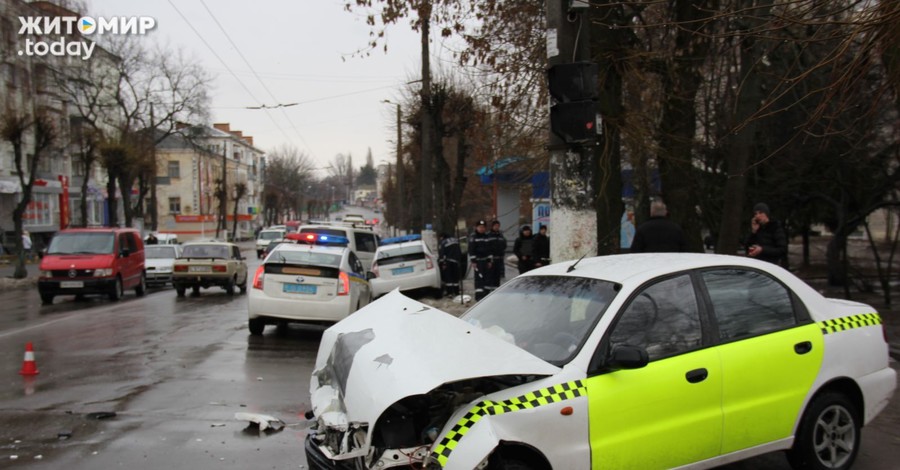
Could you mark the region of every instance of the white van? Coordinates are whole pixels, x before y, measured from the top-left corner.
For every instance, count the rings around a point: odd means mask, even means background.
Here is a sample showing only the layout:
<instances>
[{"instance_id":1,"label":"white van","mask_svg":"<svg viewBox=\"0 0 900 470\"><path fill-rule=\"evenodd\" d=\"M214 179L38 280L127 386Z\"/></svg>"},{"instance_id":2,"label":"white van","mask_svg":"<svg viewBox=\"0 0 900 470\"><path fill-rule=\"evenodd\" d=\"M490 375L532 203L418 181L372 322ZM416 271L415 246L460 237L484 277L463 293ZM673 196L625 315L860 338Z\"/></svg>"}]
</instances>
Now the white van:
<instances>
[{"instance_id":1,"label":"white van","mask_svg":"<svg viewBox=\"0 0 900 470\"><path fill-rule=\"evenodd\" d=\"M366 271L371 270L372 263L374 259L375 252L380 242L380 238L370 229L358 228L350 226L319 224L317 225L303 225L298 228L298 233L317 233L344 237L349 240L349 248L353 251L363 264Z\"/></svg>"}]
</instances>

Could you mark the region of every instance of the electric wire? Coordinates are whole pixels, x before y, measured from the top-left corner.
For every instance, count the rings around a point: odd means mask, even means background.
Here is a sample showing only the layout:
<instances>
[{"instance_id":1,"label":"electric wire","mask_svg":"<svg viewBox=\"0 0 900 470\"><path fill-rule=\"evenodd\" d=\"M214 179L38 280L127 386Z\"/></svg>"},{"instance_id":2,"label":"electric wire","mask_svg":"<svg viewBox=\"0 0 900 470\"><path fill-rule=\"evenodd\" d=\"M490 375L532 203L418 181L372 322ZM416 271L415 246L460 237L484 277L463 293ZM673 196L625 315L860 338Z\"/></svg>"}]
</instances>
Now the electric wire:
<instances>
[{"instance_id":1,"label":"electric wire","mask_svg":"<svg viewBox=\"0 0 900 470\"><path fill-rule=\"evenodd\" d=\"M280 102L261 78L253 67L230 36L227 31L222 25L207 5L205 1L201 0L201 3L220 30L225 36L228 41L234 48L238 55L270 97L276 104ZM312 152L311 148L288 115L284 109L281 109L281 113L290 125L299 139L310 153L312 158Z\"/></svg>"},{"instance_id":2,"label":"electric wire","mask_svg":"<svg viewBox=\"0 0 900 470\"><path fill-rule=\"evenodd\" d=\"M232 76L250 97L255 102L261 105L263 104L252 92L247 86L228 65L227 62L222 59L188 19L175 5L172 0L167 0L170 5L186 23L189 27L223 66ZM276 128L280 131L286 140L291 140L285 131L281 127L275 119L266 108L266 114L274 124Z\"/></svg>"}]
</instances>

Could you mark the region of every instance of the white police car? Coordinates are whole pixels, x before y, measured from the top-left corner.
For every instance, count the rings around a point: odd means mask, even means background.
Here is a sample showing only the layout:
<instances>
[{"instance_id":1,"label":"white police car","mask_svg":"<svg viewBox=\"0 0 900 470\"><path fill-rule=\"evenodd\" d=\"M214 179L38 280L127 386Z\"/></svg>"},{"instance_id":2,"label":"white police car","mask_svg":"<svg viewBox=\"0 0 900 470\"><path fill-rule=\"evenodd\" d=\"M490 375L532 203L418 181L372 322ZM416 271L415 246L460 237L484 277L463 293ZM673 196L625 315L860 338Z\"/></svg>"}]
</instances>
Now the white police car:
<instances>
[{"instance_id":1,"label":"white police car","mask_svg":"<svg viewBox=\"0 0 900 470\"><path fill-rule=\"evenodd\" d=\"M786 450L790 462L796 469L849 469L860 448L861 429L885 408L896 387L896 373L888 364L888 345L879 315L867 304L825 298L786 270L764 261L729 256L672 253L604 256L546 266L511 279L458 318L393 292L324 332L309 389L315 422L305 443L310 468L388 468L398 466L456 469L623 469L708 468L770 452Z\"/></svg>"},{"instance_id":2,"label":"white police car","mask_svg":"<svg viewBox=\"0 0 900 470\"><path fill-rule=\"evenodd\" d=\"M348 240L343 237L313 233L287 234L286 239L293 240L297 244L283 243L278 245L265 259L254 275L249 296L248 308L250 333L254 335L262 334L266 324L287 322L334 323L346 317L371 301L372 295L370 286L365 277L363 266L359 259L347 246Z\"/></svg>"},{"instance_id":3,"label":"white police car","mask_svg":"<svg viewBox=\"0 0 900 470\"><path fill-rule=\"evenodd\" d=\"M420 234L383 239L375 253L372 269L373 276L370 280L374 297L378 297L392 290L408 291L418 289L430 289L440 295L441 280L436 257L424 242Z\"/></svg>"}]
</instances>

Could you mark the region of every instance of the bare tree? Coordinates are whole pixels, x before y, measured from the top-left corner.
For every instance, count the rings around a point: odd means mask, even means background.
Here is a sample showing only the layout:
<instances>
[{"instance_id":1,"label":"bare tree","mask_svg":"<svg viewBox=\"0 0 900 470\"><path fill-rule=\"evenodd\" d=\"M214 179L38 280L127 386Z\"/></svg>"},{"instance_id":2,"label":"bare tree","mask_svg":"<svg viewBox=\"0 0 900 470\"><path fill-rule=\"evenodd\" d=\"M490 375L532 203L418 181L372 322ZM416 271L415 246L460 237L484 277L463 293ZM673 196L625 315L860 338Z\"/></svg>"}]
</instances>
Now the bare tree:
<instances>
[{"instance_id":1,"label":"bare tree","mask_svg":"<svg viewBox=\"0 0 900 470\"><path fill-rule=\"evenodd\" d=\"M31 201L33 188L39 163L46 155L57 138L57 132L50 117L41 113L36 114L33 119L12 109L7 109L0 123L0 136L11 144L13 148L13 159L20 185L22 196L14 208L13 217L16 242L17 259L14 277L20 279L27 277L24 248L22 237L24 232L23 222L25 213ZM23 153L27 134L30 127L32 131L33 150L27 161Z\"/></svg>"}]
</instances>

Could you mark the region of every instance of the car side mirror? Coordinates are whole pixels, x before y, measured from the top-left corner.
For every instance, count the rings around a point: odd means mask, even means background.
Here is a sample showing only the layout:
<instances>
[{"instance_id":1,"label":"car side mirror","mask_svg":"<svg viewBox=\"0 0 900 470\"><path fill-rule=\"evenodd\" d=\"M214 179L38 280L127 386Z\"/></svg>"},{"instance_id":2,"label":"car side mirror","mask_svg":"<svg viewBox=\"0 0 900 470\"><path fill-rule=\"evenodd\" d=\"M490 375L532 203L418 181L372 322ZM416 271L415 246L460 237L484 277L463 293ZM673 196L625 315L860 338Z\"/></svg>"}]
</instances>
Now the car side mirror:
<instances>
[{"instance_id":1,"label":"car side mirror","mask_svg":"<svg viewBox=\"0 0 900 470\"><path fill-rule=\"evenodd\" d=\"M121 251L121 257L129 257L130 255L130 250L127 248L123 248Z\"/></svg>"},{"instance_id":2,"label":"car side mirror","mask_svg":"<svg viewBox=\"0 0 900 470\"><path fill-rule=\"evenodd\" d=\"M613 347L606 362L606 366L611 370L630 369L636 369L645 367L649 362L649 356L647 350L641 347L628 345L618 345Z\"/></svg>"},{"instance_id":3,"label":"car side mirror","mask_svg":"<svg viewBox=\"0 0 900 470\"><path fill-rule=\"evenodd\" d=\"M371 271L367 271L366 274L366 280L369 281L377 277L376 276L372 271L371 273Z\"/></svg>"}]
</instances>

